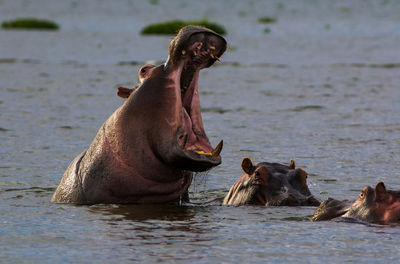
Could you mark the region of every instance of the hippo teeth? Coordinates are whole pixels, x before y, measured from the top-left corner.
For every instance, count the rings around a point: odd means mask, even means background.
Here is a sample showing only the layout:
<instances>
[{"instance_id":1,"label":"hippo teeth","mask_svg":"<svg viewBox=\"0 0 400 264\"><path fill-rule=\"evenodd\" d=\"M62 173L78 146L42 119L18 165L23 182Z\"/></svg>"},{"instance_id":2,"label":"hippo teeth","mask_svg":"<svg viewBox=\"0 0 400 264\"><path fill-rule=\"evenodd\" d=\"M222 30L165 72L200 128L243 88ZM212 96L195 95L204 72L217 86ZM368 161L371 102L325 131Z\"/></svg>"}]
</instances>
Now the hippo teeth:
<instances>
[{"instance_id":1,"label":"hippo teeth","mask_svg":"<svg viewBox=\"0 0 400 264\"><path fill-rule=\"evenodd\" d=\"M219 155L223 147L223 140L221 140L214 150L213 150L211 154L213 155L211 156L215 156L214 157Z\"/></svg>"},{"instance_id":2,"label":"hippo teeth","mask_svg":"<svg viewBox=\"0 0 400 264\"><path fill-rule=\"evenodd\" d=\"M208 153L201 150L194 150L195 153L200 155L211 156L212 154L213 153Z\"/></svg>"},{"instance_id":3,"label":"hippo teeth","mask_svg":"<svg viewBox=\"0 0 400 264\"><path fill-rule=\"evenodd\" d=\"M195 150L188 148L186 148L186 150L191 151L199 155L202 155L216 157L220 154L223 147L223 140L221 140L214 150L211 152L206 152L200 149ZM183 150L185 147L185 145L187 140L187 136L185 136L180 146Z\"/></svg>"},{"instance_id":4,"label":"hippo teeth","mask_svg":"<svg viewBox=\"0 0 400 264\"><path fill-rule=\"evenodd\" d=\"M216 61L220 61L220 58L215 55L212 53L210 53L210 57L213 59L218 60Z\"/></svg>"},{"instance_id":5,"label":"hippo teeth","mask_svg":"<svg viewBox=\"0 0 400 264\"><path fill-rule=\"evenodd\" d=\"M202 150L195 150L188 148L185 150L190 151L191 151L199 155L212 156L212 153L210 152L205 152Z\"/></svg>"}]
</instances>

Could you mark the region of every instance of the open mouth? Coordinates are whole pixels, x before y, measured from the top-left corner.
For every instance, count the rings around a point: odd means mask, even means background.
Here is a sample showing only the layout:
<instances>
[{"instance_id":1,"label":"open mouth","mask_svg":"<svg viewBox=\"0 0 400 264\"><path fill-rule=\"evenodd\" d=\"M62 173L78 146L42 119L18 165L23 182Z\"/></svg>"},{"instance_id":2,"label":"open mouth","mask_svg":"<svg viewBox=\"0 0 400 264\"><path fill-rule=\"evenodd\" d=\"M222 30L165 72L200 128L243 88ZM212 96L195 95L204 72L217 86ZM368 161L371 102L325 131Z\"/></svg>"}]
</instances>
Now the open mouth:
<instances>
[{"instance_id":1,"label":"open mouth","mask_svg":"<svg viewBox=\"0 0 400 264\"><path fill-rule=\"evenodd\" d=\"M178 132L178 145L188 158L202 165L197 166L196 171L206 170L221 163L220 153L223 146L222 139L214 149L210 144L203 127L200 105L198 87L198 83L199 73L201 69L211 66L224 53L226 46L226 41L220 36L208 33L195 33L190 38L188 42L180 51L179 57L180 62L180 76L179 89L182 101L183 121L183 129Z\"/></svg>"},{"instance_id":2,"label":"open mouth","mask_svg":"<svg viewBox=\"0 0 400 264\"><path fill-rule=\"evenodd\" d=\"M190 85L193 80L193 75L197 72L202 68L210 66L216 60L220 61L219 56L218 58L217 53L220 53L214 43L214 42L209 43L210 40L206 39L207 40L197 41L189 45L188 49L183 49L181 52L184 57L188 57L188 59L184 66L181 77L181 81L180 85L182 96L186 92Z\"/></svg>"}]
</instances>

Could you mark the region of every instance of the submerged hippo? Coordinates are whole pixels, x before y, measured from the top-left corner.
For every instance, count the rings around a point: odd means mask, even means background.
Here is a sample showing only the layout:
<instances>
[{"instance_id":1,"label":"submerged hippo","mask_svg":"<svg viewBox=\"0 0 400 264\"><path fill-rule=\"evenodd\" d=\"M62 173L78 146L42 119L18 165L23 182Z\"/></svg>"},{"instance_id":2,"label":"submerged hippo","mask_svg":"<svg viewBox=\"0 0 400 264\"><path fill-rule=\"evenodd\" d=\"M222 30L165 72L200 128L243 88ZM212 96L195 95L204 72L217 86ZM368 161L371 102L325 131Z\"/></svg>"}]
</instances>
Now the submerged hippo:
<instances>
[{"instance_id":1,"label":"submerged hippo","mask_svg":"<svg viewBox=\"0 0 400 264\"><path fill-rule=\"evenodd\" d=\"M140 87L140 84L143 83L144 80L149 78L151 75L153 69L157 67L155 65L147 64L140 68L138 72L138 76L139 84L131 88L122 87L122 86L117 87L118 90L117 93L118 96L123 98L127 98Z\"/></svg>"},{"instance_id":2,"label":"submerged hippo","mask_svg":"<svg viewBox=\"0 0 400 264\"><path fill-rule=\"evenodd\" d=\"M292 160L289 166L277 163L272 163L264 162L254 165L249 158L244 158L241 165L245 174L235 182L224 199L223 204L233 205L237 206L247 204L269 206L293 206L308 205L317 206L321 203L312 196L306 182L307 174L304 170L295 168L295 162Z\"/></svg>"},{"instance_id":3,"label":"submerged hippo","mask_svg":"<svg viewBox=\"0 0 400 264\"><path fill-rule=\"evenodd\" d=\"M395 223L400 223L400 191L387 190L383 182L379 182L374 189L369 186L365 186L360 193L357 200L353 202L347 200L341 201L329 198L322 203L316 210L311 218L312 221L330 220L337 217L342 217L351 218L371 223L378 223L382 224Z\"/></svg>"},{"instance_id":4,"label":"submerged hippo","mask_svg":"<svg viewBox=\"0 0 400 264\"><path fill-rule=\"evenodd\" d=\"M188 26L181 29L169 45L169 56L165 64L154 67L137 90L108 119L101 127L89 148L74 159L66 170L62 179L52 198L52 202L84 204L107 203L160 203L187 200L187 191L192 180L192 172L205 171L221 163L220 153L222 148L222 141L213 149L204 130L200 108L198 85L199 71L212 65L226 50L226 42L224 38L212 31L201 27Z\"/></svg>"}]
</instances>

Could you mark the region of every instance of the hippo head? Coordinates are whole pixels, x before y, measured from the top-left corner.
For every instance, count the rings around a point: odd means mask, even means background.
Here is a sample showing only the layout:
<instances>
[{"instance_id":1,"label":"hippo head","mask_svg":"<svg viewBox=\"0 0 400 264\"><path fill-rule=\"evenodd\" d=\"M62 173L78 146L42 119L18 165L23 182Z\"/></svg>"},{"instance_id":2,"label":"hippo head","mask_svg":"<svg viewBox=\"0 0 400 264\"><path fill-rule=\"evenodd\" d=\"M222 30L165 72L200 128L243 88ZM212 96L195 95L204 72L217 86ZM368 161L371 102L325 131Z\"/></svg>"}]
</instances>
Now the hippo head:
<instances>
[{"instance_id":1,"label":"hippo head","mask_svg":"<svg viewBox=\"0 0 400 264\"><path fill-rule=\"evenodd\" d=\"M296 169L294 161L291 161L289 166L277 163L272 163L264 162L254 165L250 159L246 158L242 160L242 168L245 174L234 183L222 204L236 205L235 206L247 204L270 206L292 206L311 205L315 206L319 205L319 201L313 197L306 183L307 173L300 168Z\"/></svg>"},{"instance_id":2,"label":"hippo head","mask_svg":"<svg viewBox=\"0 0 400 264\"><path fill-rule=\"evenodd\" d=\"M181 29L177 35L170 43L168 60L163 64L158 66L145 66L141 68L146 72L142 74L139 70L139 77L143 75L142 82L135 93L128 98L124 109L126 118L121 122L126 122L124 130L136 135L134 145L150 152L168 166L183 170L194 171L205 171L221 163L220 153L222 148L222 141L213 149L204 130L200 106L198 86L199 73L201 69L211 66L226 50L226 40L216 33L206 28L192 26L188 26ZM132 144L132 138L130 138L128 144Z\"/></svg>"},{"instance_id":3,"label":"hippo head","mask_svg":"<svg viewBox=\"0 0 400 264\"><path fill-rule=\"evenodd\" d=\"M329 198L318 207L311 218L312 221L329 220L337 217L341 217L351 218L372 223L391 223L400 222L400 191L395 191L387 190L383 182L379 182L375 187L375 189L369 186L365 186L359 194L357 199L353 202L347 200L341 201Z\"/></svg>"}]
</instances>

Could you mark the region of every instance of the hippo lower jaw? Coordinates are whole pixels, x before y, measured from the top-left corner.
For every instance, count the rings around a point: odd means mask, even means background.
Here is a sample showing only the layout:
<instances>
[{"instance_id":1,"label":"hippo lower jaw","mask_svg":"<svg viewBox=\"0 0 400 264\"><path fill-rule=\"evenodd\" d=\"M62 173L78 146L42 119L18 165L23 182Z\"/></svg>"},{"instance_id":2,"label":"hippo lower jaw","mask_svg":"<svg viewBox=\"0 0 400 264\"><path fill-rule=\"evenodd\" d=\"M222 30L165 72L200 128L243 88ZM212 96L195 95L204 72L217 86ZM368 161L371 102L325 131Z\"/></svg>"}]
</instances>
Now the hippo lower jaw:
<instances>
[{"instance_id":1,"label":"hippo lower jaw","mask_svg":"<svg viewBox=\"0 0 400 264\"><path fill-rule=\"evenodd\" d=\"M174 164L181 169L195 171L204 171L220 164L221 160L220 153L223 147L223 140L220 141L214 149L211 145L204 130L201 118L198 90L198 78L200 69L193 73L193 78L189 86L185 88L176 87L181 90L183 119L183 124L176 134L176 140L174 148L175 155L177 162ZM185 81L186 75L184 71L182 71L181 84Z\"/></svg>"}]
</instances>

